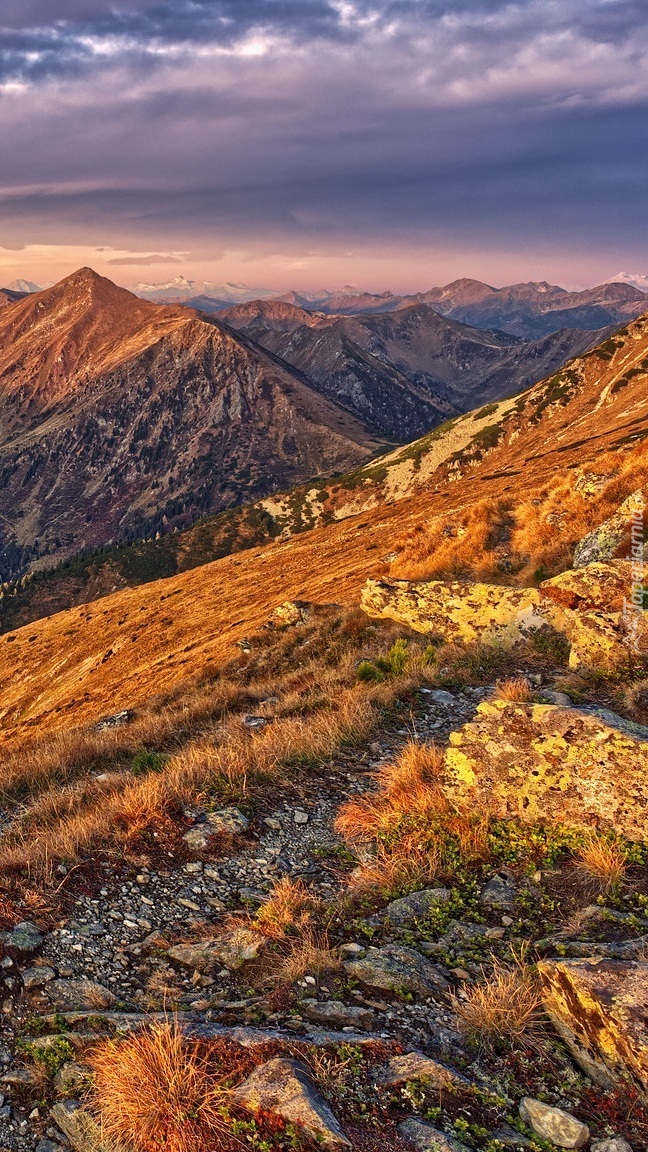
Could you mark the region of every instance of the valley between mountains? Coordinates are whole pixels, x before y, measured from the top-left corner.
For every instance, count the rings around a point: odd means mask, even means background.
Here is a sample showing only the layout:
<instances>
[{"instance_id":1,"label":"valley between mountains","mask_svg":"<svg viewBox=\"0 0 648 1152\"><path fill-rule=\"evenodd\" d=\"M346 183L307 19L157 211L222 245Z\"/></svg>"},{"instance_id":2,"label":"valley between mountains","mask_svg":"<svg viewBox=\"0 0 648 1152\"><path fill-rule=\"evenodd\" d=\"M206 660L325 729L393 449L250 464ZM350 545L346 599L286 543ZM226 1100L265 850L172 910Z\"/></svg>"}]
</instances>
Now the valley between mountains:
<instances>
[{"instance_id":1,"label":"valley between mountains","mask_svg":"<svg viewBox=\"0 0 648 1152\"><path fill-rule=\"evenodd\" d=\"M359 1152L641 1151L648 1148L648 606L646 506L648 499L648 311L633 288L609 284L581 300L549 285L493 289L464 280L428 299L263 299L214 310L136 297L85 268L49 290L7 296L0 310L0 525L4 581L0 612L0 1145L6 1152L313 1152L318 1148Z\"/></svg>"}]
</instances>

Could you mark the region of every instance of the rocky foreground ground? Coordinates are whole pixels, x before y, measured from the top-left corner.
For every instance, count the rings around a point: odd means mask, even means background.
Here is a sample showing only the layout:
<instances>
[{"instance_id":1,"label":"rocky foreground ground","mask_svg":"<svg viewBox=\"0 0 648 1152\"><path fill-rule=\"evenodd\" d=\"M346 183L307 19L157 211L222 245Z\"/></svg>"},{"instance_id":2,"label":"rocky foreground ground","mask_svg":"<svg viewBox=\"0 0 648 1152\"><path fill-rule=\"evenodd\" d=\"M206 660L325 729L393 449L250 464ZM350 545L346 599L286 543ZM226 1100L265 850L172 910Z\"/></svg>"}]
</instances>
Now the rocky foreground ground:
<instances>
[{"instance_id":1,"label":"rocky foreground ground","mask_svg":"<svg viewBox=\"0 0 648 1152\"><path fill-rule=\"evenodd\" d=\"M493 685L460 690L422 689L408 711L367 746L340 755L302 779L298 793L250 819L238 808L186 810L182 843L154 854L155 864L114 874L109 864L81 881L61 867L64 916L47 933L26 921L3 934L4 1025L2 1047L0 1146L12 1152L109 1152L90 1113L80 1104L87 1082L86 1052L104 1036L124 1036L171 1011L186 1037L231 1044L246 1074L234 1087L237 1104L278 1114L295 1140L324 1146L460 1152L473 1148L591 1148L592 1152L640 1152L647 1144L648 1037L646 1018L648 922L633 891L623 899L582 898L571 924L560 923L556 912L566 874L547 857L535 871L504 863L483 872L478 885L434 886L411 892L374 911L331 924L328 942L337 959L328 972L315 962L287 980L273 976L284 945L256 915L282 875L304 883L326 905L338 898L355 864L332 824L341 803L370 789L372 772L391 761L411 738L464 748L493 718ZM456 1013L466 992L483 978L484 966L525 942L533 942L552 1024L531 1048L495 1052L474 1045ZM648 731L574 708L537 682L538 705L495 703L521 715L535 707L562 714L566 745L584 724L602 752L644 756ZM631 1123L619 1099L630 1092L636 1103ZM242 1146L270 1147L248 1132Z\"/></svg>"}]
</instances>

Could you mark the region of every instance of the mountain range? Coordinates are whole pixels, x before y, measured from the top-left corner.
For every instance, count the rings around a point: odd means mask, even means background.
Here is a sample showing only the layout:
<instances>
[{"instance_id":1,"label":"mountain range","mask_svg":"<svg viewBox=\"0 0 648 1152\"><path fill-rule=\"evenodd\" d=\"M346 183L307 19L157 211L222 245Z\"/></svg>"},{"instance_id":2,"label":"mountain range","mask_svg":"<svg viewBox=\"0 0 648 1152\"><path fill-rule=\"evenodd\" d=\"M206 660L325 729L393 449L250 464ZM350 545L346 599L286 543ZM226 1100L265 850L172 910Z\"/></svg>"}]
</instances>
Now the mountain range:
<instances>
[{"instance_id":1,"label":"mountain range","mask_svg":"<svg viewBox=\"0 0 648 1152\"><path fill-rule=\"evenodd\" d=\"M494 328L526 340L537 339L565 328L596 330L613 325L620 325L645 310L647 288L642 289L637 282L610 282L579 292L570 292L561 287L544 282L531 282L496 288L476 280L465 278L417 294L397 295L388 291L374 294L347 288L335 293L307 294L291 291L276 299L309 311L332 315L355 316L390 312L423 304L444 316L475 327ZM224 310L224 299L212 299L205 293L185 300L188 305L212 312Z\"/></svg>"},{"instance_id":2,"label":"mountain range","mask_svg":"<svg viewBox=\"0 0 648 1152\"><path fill-rule=\"evenodd\" d=\"M113 710L134 707L150 693L167 691L191 670L193 676L216 660L224 660L287 597L353 606L367 577L380 579L412 570L412 558L437 523L446 538L459 537L471 522L492 519L504 552L513 517L550 548L574 541L591 525L600 486L618 484L618 502L648 478L645 449L648 427L648 313L554 375L520 394L458 417L420 439L337 478L263 499L223 530L223 520L207 521L186 531L96 557L80 581L81 566L44 575L18 592L19 621L60 610L16 636L21 641L0 651L0 676L7 687L3 703L9 739L33 724L55 728L65 724L69 708L79 724L102 715L108 699ZM97 609L63 607L101 597ZM574 498L579 502L576 520L564 510ZM227 553L209 563L210 547L222 549ZM65 670L59 670L61 648L66 652ZM247 535L248 552L237 552ZM124 641L133 634L136 649Z\"/></svg>"},{"instance_id":3,"label":"mountain range","mask_svg":"<svg viewBox=\"0 0 648 1152\"><path fill-rule=\"evenodd\" d=\"M413 439L475 407L516 393L588 350L602 334L568 329L533 341L445 318L422 302L375 314L325 315L282 301L256 301L235 305L216 317L181 305L161 305L140 298L84 268L48 290L23 296L8 291L0 316L0 561L5 581L37 566L63 561L81 551L185 528L201 517L258 500L317 477L355 469L394 444Z\"/></svg>"}]
</instances>

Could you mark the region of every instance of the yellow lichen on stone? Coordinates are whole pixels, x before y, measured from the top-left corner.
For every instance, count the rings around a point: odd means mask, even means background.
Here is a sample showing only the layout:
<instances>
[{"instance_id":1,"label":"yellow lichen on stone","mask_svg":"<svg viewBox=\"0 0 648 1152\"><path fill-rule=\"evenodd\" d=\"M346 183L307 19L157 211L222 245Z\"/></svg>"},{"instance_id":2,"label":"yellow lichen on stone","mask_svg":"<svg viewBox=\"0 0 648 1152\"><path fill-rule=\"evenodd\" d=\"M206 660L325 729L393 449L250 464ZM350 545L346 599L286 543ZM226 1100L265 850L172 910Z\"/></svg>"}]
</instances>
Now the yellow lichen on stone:
<instances>
[{"instance_id":1,"label":"yellow lichen on stone","mask_svg":"<svg viewBox=\"0 0 648 1152\"><path fill-rule=\"evenodd\" d=\"M443 786L449 799L472 807L527 820L543 819L580 826L615 828L634 840L648 839L648 741L612 726L604 718L563 707L496 701L480 703L474 719L453 734L444 759Z\"/></svg>"}]
</instances>

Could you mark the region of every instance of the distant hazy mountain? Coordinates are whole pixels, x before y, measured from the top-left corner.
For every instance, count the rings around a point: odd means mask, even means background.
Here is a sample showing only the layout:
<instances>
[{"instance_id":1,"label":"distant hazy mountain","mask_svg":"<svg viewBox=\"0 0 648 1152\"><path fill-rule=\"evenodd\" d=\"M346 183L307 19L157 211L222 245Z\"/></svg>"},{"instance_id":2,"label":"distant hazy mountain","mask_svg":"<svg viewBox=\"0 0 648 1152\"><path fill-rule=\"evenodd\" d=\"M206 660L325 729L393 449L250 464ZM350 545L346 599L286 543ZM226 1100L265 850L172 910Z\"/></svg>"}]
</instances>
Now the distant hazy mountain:
<instances>
[{"instance_id":1,"label":"distant hazy mountain","mask_svg":"<svg viewBox=\"0 0 648 1152\"><path fill-rule=\"evenodd\" d=\"M273 291L261 288L251 288L244 284L229 283L223 284L215 284L206 281L200 282L178 276L166 282L154 284L138 283L132 291L139 297L157 302L187 302L193 297L206 297L230 304L258 298L266 298L275 295Z\"/></svg>"},{"instance_id":2,"label":"distant hazy mountain","mask_svg":"<svg viewBox=\"0 0 648 1152\"><path fill-rule=\"evenodd\" d=\"M318 393L303 376L241 335L187 309L145 302L88 269L83 269L52 288L5 305L0 311L0 572L5 579L45 554L55 561L89 547L190 523L199 517L326 473L339 472L368 460L384 442L350 414Z\"/></svg>"},{"instance_id":3,"label":"distant hazy mountain","mask_svg":"<svg viewBox=\"0 0 648 1152\"><path fill-rule=\"evenodd\" d=\"M617 281L604 284L574 294L561 287L544 282L529 282L497 288L473 279L465 278L424 292L410 295L398 295L388 292L375 294L344 290L301 305L327 314L354 315L390 312L417 304L427 304L440 314L476 327L498 329L527 340L540 338L565 328L576 328L594 331L612 325L620 325L645 311L646 295L637 284ZM298 304L301 298L300 293L289 293L277 298Z\"/></svg>"},{"instance_id":4,"label":"distant hazy mountain","mask_svg":"<svg viewBox=\"0 0 648 1152\"><path fill-rule=\"evenodd\" d=\"M19 293L25 294L40 291L43 286L26 279L19 278L13 281L6 286L9 289Z\"/></svg>"},{"instance_id":5,"label":"distant hazy mountain","mask_svg":"<svg viewBox=\"0 0 648 1152\"><path fill-rule=\"evenodd\" d=\"M648 294L648 274L623 272L620 272L610 279L612 283L621 283L629 285L634 288Z\"/></svg>"},{"instance_id":6,"label":"distant hazy mountain","mask_svg":"<svg viewBox=\"0 0 648 1152\"><path fill-rule=\"evenodd\" d=\"M245 334L308 376L329 399L343 405L387 436L402 439L418 435L452 415L520 391L562 366L566 360L589 349L600 339L600 333L578 330L563 330L530 342L501 332L471 326L443 317L432 307L421 302L386 313L343 316L309 312L290 303L275 300L247 302L220 313L220 319Z\"/></svg>"}]
</instances>

